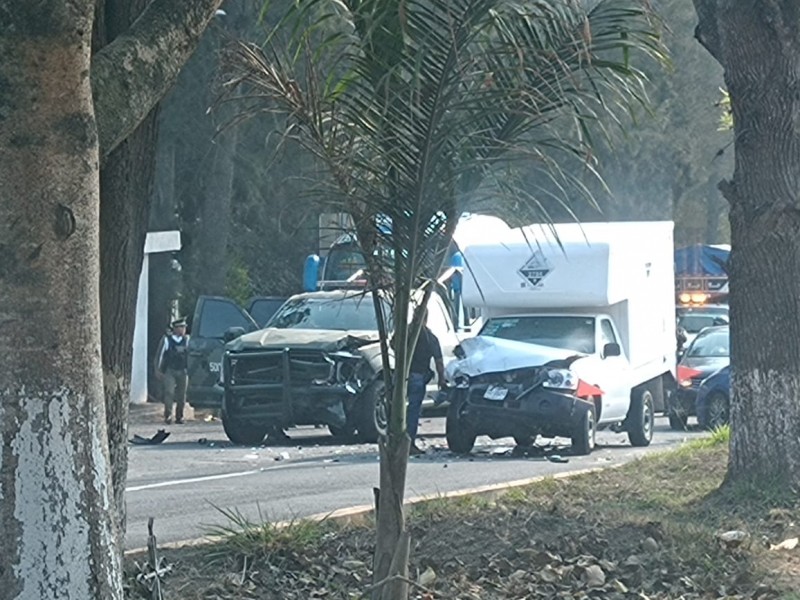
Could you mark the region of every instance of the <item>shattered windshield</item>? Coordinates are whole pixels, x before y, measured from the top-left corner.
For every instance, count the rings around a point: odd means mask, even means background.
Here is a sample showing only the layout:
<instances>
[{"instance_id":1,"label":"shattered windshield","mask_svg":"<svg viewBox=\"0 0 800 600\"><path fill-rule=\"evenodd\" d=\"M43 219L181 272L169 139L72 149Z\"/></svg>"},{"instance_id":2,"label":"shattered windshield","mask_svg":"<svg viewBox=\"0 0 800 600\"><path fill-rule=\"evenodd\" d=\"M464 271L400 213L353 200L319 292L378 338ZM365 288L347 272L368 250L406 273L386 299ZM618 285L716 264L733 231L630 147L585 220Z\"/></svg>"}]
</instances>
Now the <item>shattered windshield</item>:
<instances>
[{"instance_id":1,"label":"shattered windshield","mask_svg":"<svg viewBox=\"0 0 800 600\"><path fill-rule=\"evenodd\" d=\"M360 295L347 298L323 298L303 297L287 301L268 323L267 327L283 329L301 329L378 331L372 298L368 295ZM386 316L391 317L391 310L387 304L384 308Z\"/></svg>"},{"instance_id":2,"label":"shattered windshield","mask_svg":"<svg viewBox=\"0 0 800 600\"><path fill-rule=\"evenodd\" d=\"M492 318L488 320L479 334L482 335L570 350L582 353L591 354L595 353L595 339L594 318L590 317L564 316L516 316Z\"/></svg>"}]
</instances>

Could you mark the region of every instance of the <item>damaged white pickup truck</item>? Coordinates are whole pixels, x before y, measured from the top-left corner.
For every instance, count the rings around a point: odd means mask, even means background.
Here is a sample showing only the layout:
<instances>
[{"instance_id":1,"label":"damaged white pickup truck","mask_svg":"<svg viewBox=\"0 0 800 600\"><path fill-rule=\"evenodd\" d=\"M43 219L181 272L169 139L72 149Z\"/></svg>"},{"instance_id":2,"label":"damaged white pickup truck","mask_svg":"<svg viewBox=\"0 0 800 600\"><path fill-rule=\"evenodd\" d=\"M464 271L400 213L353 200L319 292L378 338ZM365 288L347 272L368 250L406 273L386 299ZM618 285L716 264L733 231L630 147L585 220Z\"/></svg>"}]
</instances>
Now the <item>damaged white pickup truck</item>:
<instances>
[{"instance_id":1,"label":"damaged white pickup truck","mask_svg":"<svg viewBox=\"0 0 800 600\"><path fill-rule=\"evenodd\" d=\"M446 367L451 388L446 430L448 448L457 453L470 453L479 434L496 438L512 436L519 445L531 445L538 436L571 438L573 454L588 454L594 447L596 430L606 428L626 432L632 445L647 446L652 438L655 412L665 408L665 395L674 389L675 353L674 284L672 278L672 223L599 223L558 225L551 229L535 226L503 231L500 240L489 240L485 234L472 240L457 240L467 261L464 280L464 302L481 308L486 323L475 338L464 340L456 350L457 358Z\"/></svg>"}]
</instances>

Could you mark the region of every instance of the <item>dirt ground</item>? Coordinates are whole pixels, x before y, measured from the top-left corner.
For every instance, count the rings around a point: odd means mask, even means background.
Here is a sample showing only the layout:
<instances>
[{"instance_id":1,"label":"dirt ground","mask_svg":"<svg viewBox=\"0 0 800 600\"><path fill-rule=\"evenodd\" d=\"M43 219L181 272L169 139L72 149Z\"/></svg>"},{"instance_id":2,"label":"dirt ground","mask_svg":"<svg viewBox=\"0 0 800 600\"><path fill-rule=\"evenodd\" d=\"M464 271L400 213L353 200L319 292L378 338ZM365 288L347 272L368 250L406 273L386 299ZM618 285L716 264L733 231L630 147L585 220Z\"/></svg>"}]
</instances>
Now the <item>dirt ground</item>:
<instances>
[{"instance_id":1,"label":"dirt ground","mask_svg":"<svg viewBox=\"0 0 800 600\"><path fill-rule=\"evenodd\" d=\"M779 488L719 490L727 457L725 443L710 447L694 447L639 461L620 469L563 480L548 480L528 488L515 489L496 501L474 498L435 501L414 508L408 518L412 539L411 578L414 582L411 597L422 600L457 599L462 600L575 599L693 599L708 598L800 600L800 546L795 545L800 534L800 506L795 495ZM280 530L269 525L245 523L232 514L225 541L201 547L163 550L163 566L170 570L163 577L162 597L166 600L258 599L263 600L353 599L369 597L374 531L368 523L361 526L301 522ZM152 571L146 556L130 557L126 565L129 598L152 598L136 577Z\"/></svg>"}]
</instances>

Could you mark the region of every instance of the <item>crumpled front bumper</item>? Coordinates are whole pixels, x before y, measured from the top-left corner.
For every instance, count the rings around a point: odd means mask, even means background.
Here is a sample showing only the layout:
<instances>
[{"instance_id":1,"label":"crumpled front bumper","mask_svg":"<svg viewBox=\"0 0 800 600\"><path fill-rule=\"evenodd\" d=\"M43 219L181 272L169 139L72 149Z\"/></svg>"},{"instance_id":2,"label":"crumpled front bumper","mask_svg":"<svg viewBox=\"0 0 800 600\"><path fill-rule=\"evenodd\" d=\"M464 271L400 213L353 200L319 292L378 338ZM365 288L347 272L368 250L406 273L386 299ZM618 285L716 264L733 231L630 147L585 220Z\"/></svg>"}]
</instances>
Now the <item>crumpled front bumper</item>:
<instances>
[{"instance_id":1,"label":"crumpled front bumper","mask_svg":"<svg viewBox=\"0 0 800 600\"><path fill-rule=\"evenodd\" d=\"M545 388L541 386L527 390L521 385L504 386L509 392L503 400L492 400L485 397L490 384L471 384L469 388L460 390L461 396L450 401L460 403L460 415L478 435L488 435L492 437L543 435L548 437L557 436L569 437L576 427L582 422L587 410L594 405L590 402L576 397L571 392Z\"/></svg>"}]
</instances>

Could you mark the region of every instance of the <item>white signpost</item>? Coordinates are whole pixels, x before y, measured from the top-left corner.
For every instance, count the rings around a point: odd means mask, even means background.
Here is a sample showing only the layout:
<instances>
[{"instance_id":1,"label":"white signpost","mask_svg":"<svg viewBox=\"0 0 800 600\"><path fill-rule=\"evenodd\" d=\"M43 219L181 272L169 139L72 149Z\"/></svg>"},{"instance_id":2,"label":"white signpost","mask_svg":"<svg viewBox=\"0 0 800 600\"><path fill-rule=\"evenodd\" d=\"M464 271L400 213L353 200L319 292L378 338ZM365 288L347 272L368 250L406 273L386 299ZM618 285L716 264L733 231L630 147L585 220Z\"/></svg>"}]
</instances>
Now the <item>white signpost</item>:
<instances>
[{"instance_id":1,"label":"white signpost","mask_svg":"<svg viewBox=\"0 0 800 600\"><path fill-rule=\"evenodd\" d=\"M147 358L148 354L148 309L149 287L149 255L156 253L177 251L181 249L181 241L180 230L169 231L151 232L147 234L144 249L144 257L140 274L137 298L135 327L133 340L132 369L130 403L146 403L148 396L147 378L148 374Z\"/></svg>"}]
</instances>

